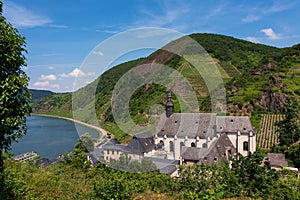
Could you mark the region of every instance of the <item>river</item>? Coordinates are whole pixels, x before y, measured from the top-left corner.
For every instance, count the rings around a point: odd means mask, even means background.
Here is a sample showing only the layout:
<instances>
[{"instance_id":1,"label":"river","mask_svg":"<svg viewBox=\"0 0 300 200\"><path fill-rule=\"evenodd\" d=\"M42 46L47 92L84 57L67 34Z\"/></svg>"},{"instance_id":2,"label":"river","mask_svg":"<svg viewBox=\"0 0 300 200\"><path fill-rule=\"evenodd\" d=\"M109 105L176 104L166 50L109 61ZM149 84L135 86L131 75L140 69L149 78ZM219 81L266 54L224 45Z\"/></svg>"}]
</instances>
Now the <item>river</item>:
<instances>
[{"instance_id":1,"label":"river","mask_svg":"<svg viewBox=\"0 0 300 200\"><path fill-rule=\"evenodd\" d=\"M27 134L16 143L14 142L12 145L12 152L16 155L23 153L32 151L36 151L40 155L45 158L54 159L59 155L68 152L72 151L81 134L88 132L91 136L96 138L98 136L99 132L96 130L83 125L77 124L75 128L74 122L69 121L62 119L55 118L42 116L31 116L27 118Z\"/></svg>"}]
</instances>

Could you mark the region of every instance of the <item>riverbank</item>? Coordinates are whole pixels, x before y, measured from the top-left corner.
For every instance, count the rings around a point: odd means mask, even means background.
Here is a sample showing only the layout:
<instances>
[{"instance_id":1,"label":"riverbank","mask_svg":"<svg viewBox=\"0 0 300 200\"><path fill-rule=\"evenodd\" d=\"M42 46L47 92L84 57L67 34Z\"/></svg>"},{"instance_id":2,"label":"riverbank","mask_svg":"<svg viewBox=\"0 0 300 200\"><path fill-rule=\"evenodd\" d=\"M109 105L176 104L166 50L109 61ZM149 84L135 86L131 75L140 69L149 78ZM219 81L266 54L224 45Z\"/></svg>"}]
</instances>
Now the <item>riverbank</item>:
<instances>
[{"instance_id":1,"label":"riverbank","mask_svg":"<svg viewBox=\"0 0 300 200\"><path fill-rule=\"evenodd\" d=\"M86 123L75 119L66 117L51 115L43 114L33 113L30 115L35 116L39 116L50 117L55 118L62 119L76 123L93 129L98 131L102 133L103 135L104 136L111 135L111 133L104 129L98 126Z\"/></svg>"}]
</instances>

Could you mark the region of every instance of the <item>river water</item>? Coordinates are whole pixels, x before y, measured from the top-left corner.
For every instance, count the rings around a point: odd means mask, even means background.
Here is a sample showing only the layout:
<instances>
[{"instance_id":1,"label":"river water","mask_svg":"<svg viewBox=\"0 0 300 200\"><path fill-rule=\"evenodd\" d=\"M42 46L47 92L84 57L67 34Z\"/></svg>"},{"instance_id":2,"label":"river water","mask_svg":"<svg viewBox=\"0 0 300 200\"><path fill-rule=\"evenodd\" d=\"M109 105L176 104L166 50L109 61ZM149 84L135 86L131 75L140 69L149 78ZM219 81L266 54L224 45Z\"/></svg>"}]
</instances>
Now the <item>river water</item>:
<instances>
[{"instance_id":1,"label":"river water","mask_svg":"<svg viewBox=\"0 0 300 200\"><path fill-rule=\"evenodd\" d=\"M23 138L19 139L19 143L12 143L12 152L16 155L27 152L35 151L43 157L51 159L55 158L59 155L73 150L74 146L78 140L80 135L87 132L93 137L98 137L98 132L94 129L78 124L75 126L74 122L67 121L67 120L49 117L39 116L32 116L27 118L27 134Z\"/></svg>"}]
</instances>

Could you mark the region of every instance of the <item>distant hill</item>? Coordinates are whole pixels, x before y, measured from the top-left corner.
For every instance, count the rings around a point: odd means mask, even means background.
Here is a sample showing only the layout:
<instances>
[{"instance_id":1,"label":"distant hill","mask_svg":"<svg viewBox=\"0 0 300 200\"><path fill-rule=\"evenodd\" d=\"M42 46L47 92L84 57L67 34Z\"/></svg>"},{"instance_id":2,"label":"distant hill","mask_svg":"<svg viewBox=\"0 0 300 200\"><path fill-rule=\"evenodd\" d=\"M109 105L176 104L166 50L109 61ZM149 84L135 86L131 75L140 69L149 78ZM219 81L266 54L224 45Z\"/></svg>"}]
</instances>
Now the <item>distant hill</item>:
<instances>
[{"instance_id":1,"label":"distant hill","mask_svg":"<svg viewBox=\"0 0 300 200\"><path fill-rule=\"evenodd\" d=\"M32 95L32 102L35 103L39 101L41 99L47 96L49 96L53 94L54 94L54 92L47 90L41 90L33 89L29 89L29 90Z\"/></svg>"},{"instance_id":2,"label":"distant hill","mask_svg":"<svg viewBox=\"0 0 300 200\"><path fill-rule=\"evenodd\" d=\"M231 37L213 34L192 34L191 37L204 47L205 50L211 55L219 69L226 87L227 99L227 109L229 114L250 116L254 113L279 113L283 110L285 99L290 96L300 99L300 44L289 48L278 48L249 42ZM184 59L178 56L162 50L158 50L147 57L127 62L116 66L107 71L94 82L75 92L75 95L82 96L78 112L81 118L80 120L91 123L97 123L90 121L92 113L82 112L82 110L92 110L91 108L95 107L99 121L103 127L115 134L118 140L126 140L128 139L116 125L113 118L111 109L111 102L112 92L117 81L128 71L138 65L146 63L160 63L168 66L180 72L191 84L197 96L200 105L199 112L210 112L210 99L208 90L203 79L199 74L195 73L195 68L188 62ZM133 120L140 125L150 124L148 112L152 105L159 104L164 106L166 98L166 88L160 85L154 84L149 84L141 87L135 91L130 100L130 113ZM57 94L41 99L34 107L36 112L72 116L72 94ZM92 87L97 87L95 100L96 104L92 104L93 100L85 95ZM178 101L174 96L175 112L180 112Z\"/></svg>"}]
</instances>

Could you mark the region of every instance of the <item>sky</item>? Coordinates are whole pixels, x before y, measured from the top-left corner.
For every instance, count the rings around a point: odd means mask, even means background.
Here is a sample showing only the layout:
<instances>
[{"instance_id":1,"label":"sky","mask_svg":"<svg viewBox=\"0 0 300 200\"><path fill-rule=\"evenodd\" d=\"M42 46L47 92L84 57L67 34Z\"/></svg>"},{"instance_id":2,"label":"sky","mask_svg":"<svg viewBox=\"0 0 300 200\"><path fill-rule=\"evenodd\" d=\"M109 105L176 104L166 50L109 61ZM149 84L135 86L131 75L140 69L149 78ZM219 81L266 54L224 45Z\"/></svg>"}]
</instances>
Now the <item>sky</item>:
<instances>
[{"instance_id":1,"label":"sky","mask_svg":"<svg viewBox=\"0 0 300 200\"><path fill-rule=\"evenodd\" d=\"M188 1L164 0L125 0L121 1L117 0L102 1L96 0L53 0L49 1L33 0L3 0L3 16L26 37L26 46L28 53L26 53L27 65L24 70L30 78L29 88L50 90L56 92L67 92L75 90L74 83L76 77L90 77L89 82L101 74L90 71L84 71L82 65L91 53L104 58L103 52L94 50L96 46L112 38L117 34L130 30L145 27L151 27L175 30L183 34L200 33L211 33L227 35L257 43L280 47L288 47L300 43L300 28L298 20L300 19L300 1L272 0L254 0L250 1L242 0L232 0L228 1L222 0L208 1L192 0ZM146 56L156 49L146 48L137 52L132 52L122 56L110 63L110 66L136 58ZM175 39L171 36L165 43ZM118 48L116 44L110 48Z\"/></svg>"}]
</instances>

